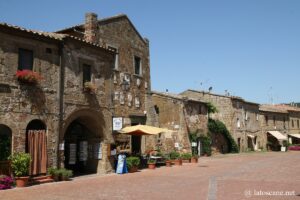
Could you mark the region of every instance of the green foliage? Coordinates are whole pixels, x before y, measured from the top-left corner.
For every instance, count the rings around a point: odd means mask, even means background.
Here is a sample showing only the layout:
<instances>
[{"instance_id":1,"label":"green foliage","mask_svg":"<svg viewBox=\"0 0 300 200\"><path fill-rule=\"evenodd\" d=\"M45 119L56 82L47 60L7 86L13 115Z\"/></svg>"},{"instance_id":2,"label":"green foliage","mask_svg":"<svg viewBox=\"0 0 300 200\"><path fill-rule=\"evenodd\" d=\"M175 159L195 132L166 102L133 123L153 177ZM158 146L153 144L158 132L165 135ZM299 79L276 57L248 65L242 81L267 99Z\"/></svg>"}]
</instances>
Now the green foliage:
<instances>
[{"instance_id":1,"label":"green foliage","mask_svg":"<svg viewBox=\"0 0 300 200\"><path fill-rule=\"evenodd\" d=\"M190 142L197 142L198 135L197 132L192 132L194 133L189 133L189 138Z\"/></svg>"},{"instance_id":2,"label":"green foliage","mask_svg":"<svg viewBox=\"0 0 300 200\"><path fill-rule=\"evenodd\" d=\"M0 161L3 160L7 160L11 153L11 138L7 135L4 135L0 136Z\"/></svg>"},{"instance_id":3,"label":"green foliage","mask_svg":"<svg viewBox=\"0 0 300 200\"><path fill-rule=\"evenodd\" d=\"M47 173L50 175L54 176L56 171L58 170L54 167L50 167L47 169Z\"/></svg>"},{"instance_id":4,"label":"green foliage","mask_svg":"<svg viewBox=\"0 0 300 200\"><path fill-rule=\"evenodd\" d=\"M215 113L219 112L218 111L216 107L210 102L207 103L208 114Z\"/></svg>"},{"instance_id":5,"label":"green foliage","mask_svg":"<svg viewBox=\"0 0 300 200\"><path fill-rule=\"evenodd\" d=\"M182 159L184 160L188 160L192 158L192 154L190 153L183 153L181 156Z\"/></svg>"},{"instance_id":6,"label":"green foliage","mask_svg":"<svg viewBox=\"0 0 300 200\"><path fill-rule=\"evenodd\" d=\"M239 151L238 146L232 137L230 133L226 127L224 123L218 120L209 119L208 124L208 128L211 133L222 134L223 134L228 141L229 143L229 151L232 153L238 153Z\"/></svg>"},{"instance_id":7,"label":"green foliage","mask_svg":"<svg viewBox=\"0 0 300 200\"><path fill-rule=\"evenodd\" d=\"M136 167L138 167L140 163L140 159L139 157L129 156L131 157L127 157L126 160L127 168L129 169L135 166Z\"/></svg>"},{"instance_id":8,"label":"green foliage","mask_svg":"<svg viewBox=\"0 0 300 200\"><path fill-rule=\"evenodd\" d=\"M156 160L154 159L149 159L147 163L150 164L156 164Z\"/></svg>"},{"instance_id":9,"label":"green foliage","mask_svg":"<svg viewBox=\"0 0 300 200\"><path fill-rule=\"evenodd\" d=\"M12 154L9 158L11 161L11 167L13 172L15 176L19 177L23 176L27 176L29 173L29 168L31 160L30 154L21 152L20 153L16 153Z\"/></svg>"},{"instance_id":10,"label":"green foliage","mask_svg":"<svg viewBox=\"0 0 300 200\"><path fill-rule=\"evenodd\" d=\"M211 138L209 136L201 135L200 134L200 139L202 146L203 154L207 154L209 157L211 154Z\"/></svg>"},{"instance_id":11,"label":"green foliage","mask_svg":"<svg viewBox=\"0 0 300 200\"><path fill-rule=\"evenodd\" d=\"M180 153L176 152L177 151L172 151L170 154L170 156L171 160L175 160L180 158Z\"/></svg>"},{"instance_id":12,"label":"green foliage","mask_svg":"<svg viewBox=\"0 0 300 200\"><path fill-rule=\"evenodd\" d=\"M73 176L73 172L74 171L63 168L59 168L61 169L55 169L54 171L54 175L58 175L65 178L69 178L69 177Z\"/></svg>"}]
</instances>

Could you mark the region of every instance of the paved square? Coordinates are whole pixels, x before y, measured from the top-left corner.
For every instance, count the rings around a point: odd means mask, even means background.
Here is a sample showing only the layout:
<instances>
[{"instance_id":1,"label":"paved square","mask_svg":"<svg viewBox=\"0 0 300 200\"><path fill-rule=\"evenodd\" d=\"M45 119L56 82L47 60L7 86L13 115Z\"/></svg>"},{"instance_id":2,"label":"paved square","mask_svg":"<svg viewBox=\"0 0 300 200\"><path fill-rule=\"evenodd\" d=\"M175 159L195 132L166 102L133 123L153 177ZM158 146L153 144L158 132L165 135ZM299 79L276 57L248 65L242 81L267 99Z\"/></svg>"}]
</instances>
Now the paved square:
<instances>
[{"instance_id":1,"label":"paved square","mask_svg":"<svg viewBox=\"0 0 300 200\"><path fill-rule=\"evenodd\" d=\"M7 200L69 200L73 199L88 200L117 199L132 200L162 199L207 200L238 200L247 199L251 200L260 199L281 199L285 200L294 199L300 199L300 152L269 152L267 153L249 153L224 155L200 158L198 164L185 164L181 167L173 167L169 168L163 167L152 170L145 170L132 174L119 175L113 174L101 176L96 176L80 177L68 182L64 182L52 183L20 189L20 188L4 191L0 191L0 199Z\"/></svg>"}]
</instances>

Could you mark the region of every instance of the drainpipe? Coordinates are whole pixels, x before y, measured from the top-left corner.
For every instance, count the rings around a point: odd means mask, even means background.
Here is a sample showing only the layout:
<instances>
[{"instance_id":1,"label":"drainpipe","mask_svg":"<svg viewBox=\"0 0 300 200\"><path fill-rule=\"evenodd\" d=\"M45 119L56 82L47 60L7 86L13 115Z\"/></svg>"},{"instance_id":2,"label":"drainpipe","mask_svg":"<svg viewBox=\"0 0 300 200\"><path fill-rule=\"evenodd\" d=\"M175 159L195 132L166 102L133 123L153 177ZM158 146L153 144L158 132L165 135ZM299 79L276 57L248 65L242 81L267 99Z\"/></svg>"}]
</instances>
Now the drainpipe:
<instances>
[{"instance_id":1,"label":"drainpipe","mask_svg":"<svg viewBox=\"0 0 300 200\"><path fill-rule=\"evenodd\" d=\"M61 164L61 156L62 156L59 148L60 142L60 138L62 134L63 119L64 107L63 109L64 101L64 80L65 72L63 60L64 41L62 41L59 45L59 69L60 67L59 74L58 98L59 104L59 122L58 126L57 143L57 166L58 168L62 167Z\"/></svg>"}]
</instances>

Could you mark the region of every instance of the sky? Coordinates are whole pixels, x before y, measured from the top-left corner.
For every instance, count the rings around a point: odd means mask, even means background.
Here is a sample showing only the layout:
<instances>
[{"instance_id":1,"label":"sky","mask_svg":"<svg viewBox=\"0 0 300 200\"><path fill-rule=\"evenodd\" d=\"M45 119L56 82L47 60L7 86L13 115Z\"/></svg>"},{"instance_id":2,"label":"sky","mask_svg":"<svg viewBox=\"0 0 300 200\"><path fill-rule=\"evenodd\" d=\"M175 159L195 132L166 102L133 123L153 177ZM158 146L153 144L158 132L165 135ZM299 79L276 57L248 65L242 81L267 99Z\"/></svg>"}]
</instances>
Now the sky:
<instances>
[{"instance_id":1,"label":"sky","mask_svg":"<svg viewBox=\"0 0 300 200\"><path fill-rule=\"evenodd\" d=\"M150 59L152 90L179 93L187 89L203 90L207 91L210 86L213 93L225 94L225 89L232 95L241 97L249 101L260 103L277 103L300 102L299 76L300 72L300 0L179 0L57 0L43 1L39 0L0 0L0 21L30 29L46 31L54 31L82 23L86 12L97 12L99 19L123 13L128 16L142 36L150 39Z\"/></svg>"}]
</instances>

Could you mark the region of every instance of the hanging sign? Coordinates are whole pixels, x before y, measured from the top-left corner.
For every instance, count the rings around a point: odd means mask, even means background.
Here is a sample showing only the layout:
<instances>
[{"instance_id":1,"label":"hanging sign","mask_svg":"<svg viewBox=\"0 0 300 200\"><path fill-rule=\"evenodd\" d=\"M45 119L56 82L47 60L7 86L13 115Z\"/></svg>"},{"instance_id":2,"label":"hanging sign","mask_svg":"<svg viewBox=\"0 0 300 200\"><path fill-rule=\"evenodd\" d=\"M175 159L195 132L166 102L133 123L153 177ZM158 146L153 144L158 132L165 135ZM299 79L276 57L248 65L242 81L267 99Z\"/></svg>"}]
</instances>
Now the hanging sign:
<instances>
[{"instance_id":1,"label":"hanging sign","mask_svg":"<svg viewBox=\"0 0 300 200\"><path fill-rule=\"evenodd\" d=\"M192 142L192 147L197 147L197 143L196 142Z\"/></svg>"},{"instance_id":2,"label":"hanging sign","mask_svg":"<svg viewBox=\"0 0 300 200\"><path fill-rule=\"evenodd\" d=\"M122 117L113 117L113 131L118 131L122 129L123 127L123 122Z\"/></svg>"},{"instance_id":3,"label":"hanging sign","mask_svg":"<svg viewBox=\"0 0 300 200\"><path fill-rule=\"evenodd\" d=\"M70 149L69 156L69 164L72 165L76 164L76 144L69 144L69 151Z\"/></svg>"},{"instance_id":4,"label":"hanging sign","mask_svg":"<svg viewBox=\"0 0 300 200\"><path fill-rule=\"evenodd\" d=\"M121 153L118 157L118 160L116 172L117 174L121 174L128 173L126 161L126 155L121 155Z\"/></svg>"}]
</instances>

